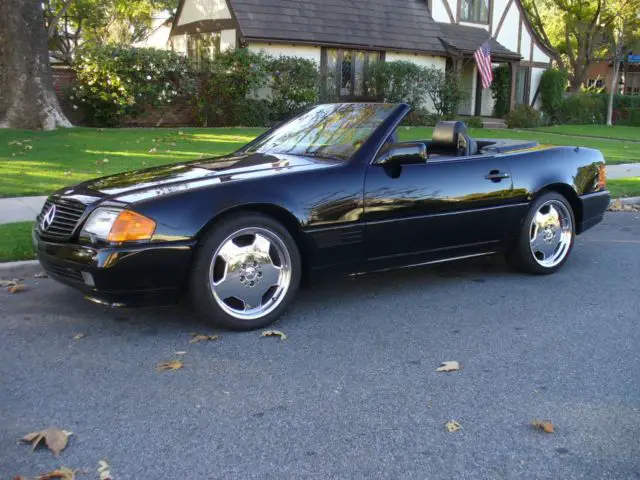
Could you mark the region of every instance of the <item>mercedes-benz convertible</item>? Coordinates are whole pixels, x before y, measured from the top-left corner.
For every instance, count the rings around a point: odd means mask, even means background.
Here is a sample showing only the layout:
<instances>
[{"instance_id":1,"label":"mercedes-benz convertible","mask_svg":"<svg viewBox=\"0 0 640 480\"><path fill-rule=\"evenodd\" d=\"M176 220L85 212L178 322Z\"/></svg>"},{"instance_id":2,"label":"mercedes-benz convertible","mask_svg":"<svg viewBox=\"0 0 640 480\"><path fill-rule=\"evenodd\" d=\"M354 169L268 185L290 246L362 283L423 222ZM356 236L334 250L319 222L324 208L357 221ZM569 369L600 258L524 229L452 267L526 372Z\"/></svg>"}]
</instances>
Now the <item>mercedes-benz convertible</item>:
<instances>
[{"instance_id":1,"label":"mercedes-benz convertible","mask_svg":"<svg viewBox=\"0 0 640 480\"><path fill-rule=\"evenodd\" d=\"M553 147L525 141L470 138L462 121L439 122L429 140L398 141L397 128L411 109L405 104L320 104L271 129L237 151L226 156L134 171L92 180L56 192L49 197L35 224L33 239L41 265L53 278L79 289L91 300L116 306L172 302L186 293L199 312L226 328L253 329L272 323L293 302L302 280L324 275L356 274L502 253L514 266L533 274L552 274L568 260L576 236L600 222L611 198L605 184L605 162L600 151L579 147Z\"/></svg>"}]
</instances>

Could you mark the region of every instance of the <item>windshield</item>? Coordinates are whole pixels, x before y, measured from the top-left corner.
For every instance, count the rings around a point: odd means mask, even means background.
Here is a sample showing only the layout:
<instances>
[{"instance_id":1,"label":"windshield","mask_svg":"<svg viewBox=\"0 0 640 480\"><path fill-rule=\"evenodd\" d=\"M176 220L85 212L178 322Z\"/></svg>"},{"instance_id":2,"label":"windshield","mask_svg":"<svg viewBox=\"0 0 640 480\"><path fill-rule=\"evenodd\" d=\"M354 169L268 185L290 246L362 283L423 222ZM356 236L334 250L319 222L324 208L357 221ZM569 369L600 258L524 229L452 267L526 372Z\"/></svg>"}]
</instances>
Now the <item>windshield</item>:
<instances>
[{"instance_id":1,"label":"windshield","mask_svg":"<svg viewBox=\"0 0 640 480\"><path fill-rule=\"evenodd\" d=\"M352 156L394 109L396 105L386 104L336 104L320 105L304 113L283 125L275 129L246 150L248 153L293 154L343 159L347 160Z\"/></svg>"}]
</instances>

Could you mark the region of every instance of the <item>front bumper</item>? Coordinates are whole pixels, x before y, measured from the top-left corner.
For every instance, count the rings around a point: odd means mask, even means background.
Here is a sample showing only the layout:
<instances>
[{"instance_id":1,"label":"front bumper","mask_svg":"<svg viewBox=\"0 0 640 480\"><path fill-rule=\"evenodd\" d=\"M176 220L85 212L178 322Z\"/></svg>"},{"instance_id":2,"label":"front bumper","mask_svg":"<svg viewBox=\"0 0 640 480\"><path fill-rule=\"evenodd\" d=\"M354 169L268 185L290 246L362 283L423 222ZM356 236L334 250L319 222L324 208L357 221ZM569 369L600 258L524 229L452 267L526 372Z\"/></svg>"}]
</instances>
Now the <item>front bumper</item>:
<instances>
[{"instance_id":1,"label":"front bumper","mask_svg":"<svg viewBox=\"0 0 640 480\"><path fill-rule=\"evenodd\" d=\"M580 201L582 206L582 220L578 226L577 231L578 234L582 233L602 221L604 214L611 200L611 196L609 191L602 191L600 192L588 194L580 197Z\"/></svg>"},{"instance_id":2,"label":"front bumper","mask_svg":"<svg viewBox=\"0 0 640 480\"><path fill-rule=\"evenodd\" d=\"M193 242L178 242L97 248L69 243L56 243L43 240L34 229L32 234L33 244L42 267L51 277L83 292L88 299L113 306L138 306L174 303L186 282L194 247Z\"/></svg>"}]
</instances>

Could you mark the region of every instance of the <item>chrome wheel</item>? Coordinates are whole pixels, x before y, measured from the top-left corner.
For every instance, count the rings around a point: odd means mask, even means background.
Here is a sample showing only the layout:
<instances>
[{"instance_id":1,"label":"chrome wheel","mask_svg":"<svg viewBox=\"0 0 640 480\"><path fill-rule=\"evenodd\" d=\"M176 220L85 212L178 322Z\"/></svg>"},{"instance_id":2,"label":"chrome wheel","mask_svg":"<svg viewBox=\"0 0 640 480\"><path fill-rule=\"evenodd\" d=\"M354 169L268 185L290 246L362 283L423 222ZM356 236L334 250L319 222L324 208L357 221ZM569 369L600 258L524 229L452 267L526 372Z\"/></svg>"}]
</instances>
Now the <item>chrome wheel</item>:
<instances>
[{"instance_id":1,"label":"chrome wheel","mask_svg":"<svg viewBox=\"0 0 640 480\"><path fill-rule=\"evenodd\" d=\"M546 268L552 268L562 262L569 252L573 238L573 231L572 218L567 206L557 200L549 200L540 206L532 219L530 227L530 249L536 262Z\"/></svg>"},{"instance_id":2,"label":"chrome wheel","mask_svg":"<svg viewBox=\"0 0 640 480\"><path fill-rule=\"evenodd\" d=\"M213 256L209 270L210 288L216 303L229 315L242 320L253 320L269 314L282 302L291 283L291 258L284 242L278 235L268 229L256 227L241 229L228 236L220 245Z\"/></svg>"}]
</instances>

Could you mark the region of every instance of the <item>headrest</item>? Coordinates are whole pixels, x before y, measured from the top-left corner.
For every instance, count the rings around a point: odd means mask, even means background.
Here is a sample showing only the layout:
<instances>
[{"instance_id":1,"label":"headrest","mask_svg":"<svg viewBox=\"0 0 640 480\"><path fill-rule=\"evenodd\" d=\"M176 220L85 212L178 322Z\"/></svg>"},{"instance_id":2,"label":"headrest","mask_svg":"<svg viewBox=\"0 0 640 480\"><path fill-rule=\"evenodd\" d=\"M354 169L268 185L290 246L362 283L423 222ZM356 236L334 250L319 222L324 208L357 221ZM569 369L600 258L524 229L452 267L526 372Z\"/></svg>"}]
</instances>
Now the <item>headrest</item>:
<instances>
[{"instance_id":1,"label":"headrest","mask_svg":"<svg viewBox=\"0 0 640 480\"><path fill-rule=\"evenodd\" d=\"M443 146L450 146L456 148L458 147L458 141L461 134L467 134L466 124L460 121L440 121L435 127L432 134L432 145Z\"/></svg>"}]
</instances>

